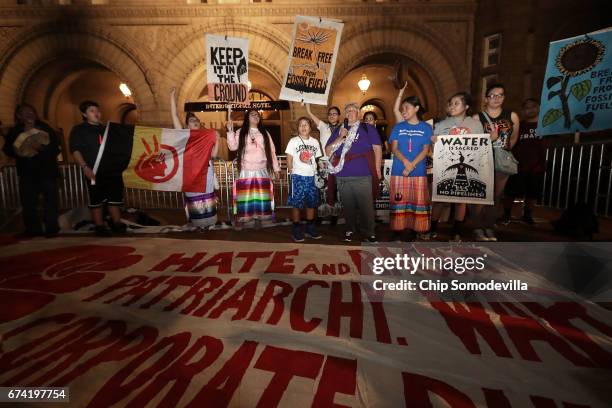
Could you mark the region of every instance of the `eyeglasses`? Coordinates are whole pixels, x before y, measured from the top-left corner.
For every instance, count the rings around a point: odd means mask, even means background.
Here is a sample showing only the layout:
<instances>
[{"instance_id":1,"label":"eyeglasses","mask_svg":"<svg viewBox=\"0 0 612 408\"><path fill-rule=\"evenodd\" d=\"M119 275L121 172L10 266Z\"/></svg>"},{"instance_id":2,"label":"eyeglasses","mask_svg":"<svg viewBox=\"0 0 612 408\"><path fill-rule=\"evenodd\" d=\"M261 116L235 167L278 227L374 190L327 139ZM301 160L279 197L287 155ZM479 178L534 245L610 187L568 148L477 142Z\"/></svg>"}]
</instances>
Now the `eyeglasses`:
<instances>
[{"instance_id":1,"label":"eyeglasses","mask_svg":"<svg viewBox=\"0 0 612 408\"><path fill-rule=\"evenodd\" d=\"M500 99L504 97L505 96L502 92L501 94L491 94L487 96L488 98L493 99Z\"/></svg>"}]
</instances>

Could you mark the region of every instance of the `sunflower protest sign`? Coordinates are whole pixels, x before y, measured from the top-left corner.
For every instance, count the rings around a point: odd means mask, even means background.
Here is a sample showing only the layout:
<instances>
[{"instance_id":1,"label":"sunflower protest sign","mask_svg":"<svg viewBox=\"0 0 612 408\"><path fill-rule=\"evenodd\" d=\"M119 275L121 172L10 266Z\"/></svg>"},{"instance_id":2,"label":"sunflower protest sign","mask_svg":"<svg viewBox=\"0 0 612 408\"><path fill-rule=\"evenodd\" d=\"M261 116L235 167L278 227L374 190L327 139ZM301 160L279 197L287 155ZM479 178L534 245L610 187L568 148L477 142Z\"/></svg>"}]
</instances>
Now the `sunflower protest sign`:
<instances>
[{"instance_id":1,"label":"sunflower protest sign","mask_svg":"<svg viewBox=\"0 0 612 408\"><path fill-rule=\"evenodd\" d=\"M340 22L313 17L297 16L293 29L293 40L290 48L288 68L283 83L279 99L292 101L326 105L332 81L343 26Z\"/></svg>"},{"instance_id":2,"label":"sunflower protest sign","mask_svg":"<svg viewBox=\"0 0 612 408\"><path fill-rule=\"evenodd\" d=\"M581 131L594 131L612 128L612 58L609 48L612 43L612 27L604 30L550 43L547 67L542 91L538 135L548 135L570 133Z\"/></svg>"}]
</instances>

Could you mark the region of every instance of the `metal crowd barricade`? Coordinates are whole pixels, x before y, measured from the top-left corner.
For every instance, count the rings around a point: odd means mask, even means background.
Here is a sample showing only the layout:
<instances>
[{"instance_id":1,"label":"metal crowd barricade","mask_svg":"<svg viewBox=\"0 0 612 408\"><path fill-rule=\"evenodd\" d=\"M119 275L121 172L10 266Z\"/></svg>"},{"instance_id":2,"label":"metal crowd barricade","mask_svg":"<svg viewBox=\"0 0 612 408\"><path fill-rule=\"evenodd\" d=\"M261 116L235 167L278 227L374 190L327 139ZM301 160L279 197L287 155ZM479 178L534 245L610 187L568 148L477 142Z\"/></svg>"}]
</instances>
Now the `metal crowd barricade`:
<instances>
[{"instance_id":1,"label":"metal crowd barricade","mask_svg":"<svg viewBox=\"0 0 612 408\"><path fill-rule=\"evenodd\" d=\"M610 199L612 192L612 143L586 144L551 147L546 150L547 169L544 175L544 180L541 198L541 204L551 208L565 209L575 203L585 203L591 206L596 215L610 217Z\"/></svg>"},{"instance_id":2,"label":"metal crowd barricade","mask_svg":"<svg viewBox=\"0 0 612 408\"><path fill-rule=\"evenodd\" d=\"M80 207L86 207L88 202L86 180L80 167L74 164L64 164L59 166L60 174L58 181L58 201L60 210L67 210ZM125 188L124 195L126 206L146 210L173 209L183 209L185 205L182 192L153 191L130 188ZM20 199L16 166L5 166L0 171L0 226L16 211L20 208ZM224 160L213 159L213 168L219 184L217 212L221 218L231 219L232 188L234 178L232 165Z\"/></svg>"},{"instance_id":3,"label":"metal crowd barricade","mask_svg":"<svg viewBox=\"0 0 612 408\"><path fill-rule=\"evenodd\" d=\"M585 202L591 204L597 215L609 217L612 192L612 143L598 143L551 147L546 151L547 165L540 202L543 206L564 209L576 202ZM58 183L59 205L62 210L87 206L87 197L86 182L80 167L73 164L60 165L60 178ZM165 209L184 209L183 193L132 189L126 189L125 194L126 205L146 210ZM217 210L220 218L232 219L233 182L238 175L236 163L214 158L213 166L219 185ZM16 168L12 166L5 166L0 171L0 226L20 207L19 189ZM280 177L274 180L275 202L278 209L288 208L286 204L290 191L290 176L287 171L287 163L286 156L277 156L281 171Z\"/></svg>"}]
</instances>

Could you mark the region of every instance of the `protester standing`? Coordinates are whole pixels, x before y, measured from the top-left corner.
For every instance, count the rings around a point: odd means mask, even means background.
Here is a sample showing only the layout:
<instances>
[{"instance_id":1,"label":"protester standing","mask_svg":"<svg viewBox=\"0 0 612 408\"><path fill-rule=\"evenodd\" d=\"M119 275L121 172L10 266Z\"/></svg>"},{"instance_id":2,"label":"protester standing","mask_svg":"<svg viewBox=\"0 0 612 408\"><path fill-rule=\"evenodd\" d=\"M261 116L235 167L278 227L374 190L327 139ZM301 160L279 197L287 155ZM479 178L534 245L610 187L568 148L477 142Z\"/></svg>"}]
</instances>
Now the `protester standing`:
<instances>
[{"instance_id":1,"label":"protester standing","mask_svg":"<svg viewBox=\"0 0 612 408\"><path fill-rule=\"evenodd\" d=\"M57 156L60 151L58 138L52 128L46 123L40 120L34 107L26 103L18 106L15 111L15 125L7 133L3 150L6 155L16 160L23 219L26 236L41 236L43 232L37 210L38 198L41 193L44 199L44 232L47 237L53 237L59 232L58 217L58 192L57 179L59 175Z\"/></svg>"},{"instance_id":2,"label":"protester standing","mask_svg":"<svg viewBox=\"0 0 612 408\"><path fill-rule=\"evenodd\" d=\"M345 126L335 130L329 140L325 149L331 161L330 168L330 181L332 185L337 181L338 189L343 207L346 223L346 230L344 236L344 242L351 242L356 231L358 221L363 238L369 242L376 242L373 199L378 193L378 184L381 177L381 171L382 153L380 137L376 129L372 126L359 121L359 107L354 103L348 103L345 108Z\"/></svg>"},{"instance_id":3,"label":"protester standing","mask_svg":"<svg viewBox=\"0 0 612 408\"><path fill-rule=\"evenodd\" d=\"M390 142L393 155L393 164L391 172L390 191L390 206L391 228L394 233L394 240L401 240L403 231L408 230L410 235L409 240L415 239L417 233L424 233L429 230L430 200L427 182L426 165L425 159L429 153L432 134L432 127L422 120L423 105L417 96L408 96L401 105L403 121L395 125L391 133Z\"/></svg>"},{"instance_id":4,"label":"protester standing","mask_svg":"<svg viewBox=\"0 0 612 408\"><path fill-rule=\"evenodd\" d=\"M101 113L98 102L88 100L81 103L79 107L83 122L73 127L70 134L70 149L77 163L81 167L86 178L89 200L89 206L95 227L95 233L99 236L110 236L111 232L105 226L103 214L105 204L111 217L111 224L112 232L119 234L125 233L127 228L121 221L121 208L124 204L123 198L124 186L121 172L98 174L94 174L94 169L99 150L102 144L106 128L101 121Z\"/></svg>"},{"instance_id":5,"label":"protester standing","mask_svg":"<svg viewBox=\"0 0 612 408\"><path fill-rule=\"evenodd\" d=\"M219 132L213 129L207 129L210 134L214 132L216 140L212 150L207 172L205 191L201 192L185 192L184 197L189 224L195 227L205 229L215 225L217 221L217 199L215 191L219 187L214 172L213 158L217 156L219 147L219 141L220 137ZM183 128L178 116L176 102L176 90L174 87L171 91L170 100L171 112L174 128L179 129ZM186 112L185 123L186 128L195 130L204 129L201 122L193 112Z\"/></svg>"},{"instance_id":6,"label":"protester standing","mask_svg":"<svg viewBox=\"0 0 612 408\"><path fill-rule=\"evenodd\" d=\"M262 221L271 219L274 211L274 200L272 175L279 177L280 169L277 159L273 141L263 124L261 116L257 110L249 109L244 111L243 125L238 131L234 132L230 115L232 111L228 112L227 135L228 148L232 151L237 151L237 166L239 175L233 186L234 215L237 229L241 229L244 223L254 220L257 228L261 227Z\"/></svg>"},{"instance_id":7,"label":"protester standing","mask_svg":"<svg viewBox=\"0 0 612 408\"><path fill-rule=\"evenodd\" d=\"M521 220L527 224L531 225L535 224L532 214L532 210L542 191L543 176L546 170L546 149L543 138L537 134L538 120L540 106L538 100L529 97L522 104L522 115L523 119L520 123L518 140L512 151L518 161L518 173L509 177L505 190L505 201L504 224L509 224L514 198L524 198L523 211Z\"/></svg>"},{"instance_id":8,"label":"protester standing","mask_svg":"<svg viewBox=\"0 0 612 408\"><path fill-rule=\"evenodd\" d=\"M481 134L484 132L481 122L467 115L472 104L471 96L465 92L458 92L449 99L448 108L448 117L445 119L435 124L432 140L434 147L439 135L456 135ZM463 203L454 203L454 220L451 235L451 239L455 241L461 241L462 226L465 221L467 204ZM444 210L450 207L450 203L445 203L435 202L432 207L431 231L433 235L436 233L439 220L441 215Z\"/></svg>"},{"instance_id":9,"label":"protester standing","mask_svg":"<svg viewBox=\"0 0 612 408\"><path fill-rule=\"evenodd\" d=\"M292 235L295 242L300 242L304 241L300 220L300 212L302 208L306 208L306 220L307 224L305 236L312 239L319 239L323 237L317 232L314 222L315 212L319 201L318 190L315 184L315 177L317 170L317 164L316 159L322 156L322 150L318 141L310 136L311 127L309 118L301 117L298 121L298 135L290 139L285 151L287 155L287 169L291 174L291 194L288 199L288 206L292 207Z\"/></svg>"},{"instance_id":10,"label":"protester standing","mask_svg":"<svg viewBox=\"0 0 612 408\"><path fill-rule=\"evenodd\" d=\"M481 122L485 133L490 134L494 153L497 149L512 150L518 138L519 118L516 113L503 108L505 97L505 87L501 84L493 84L486 89L484 110L472 117ZM470 210L476 228L473 232L477 241L498 241L493 228L498 217L502 205L504 189L509 175L496 168L494 178L494 205L490 206L478 205L471 205Z\"/></svg>"}]
</instances>

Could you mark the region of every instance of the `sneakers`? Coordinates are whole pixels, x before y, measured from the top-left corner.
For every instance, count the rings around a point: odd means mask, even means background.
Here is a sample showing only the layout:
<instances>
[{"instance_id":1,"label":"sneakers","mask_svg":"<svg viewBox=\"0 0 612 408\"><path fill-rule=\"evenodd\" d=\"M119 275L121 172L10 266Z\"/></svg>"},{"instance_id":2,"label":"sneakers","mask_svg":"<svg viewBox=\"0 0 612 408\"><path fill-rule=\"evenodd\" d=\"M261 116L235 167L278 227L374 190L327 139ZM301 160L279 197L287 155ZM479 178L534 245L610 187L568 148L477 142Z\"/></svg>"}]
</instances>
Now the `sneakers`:
<instances>
[{"instance_id":1,"label":"sneakers","mask_svg":"<svg viewBox=\"0 0 612 408\"><path fill-rule=\"evenodd\" d=\"M343 241L347 242L351 242L353 238L353 231L346 231L344 235Z\"/></svg>"},{"instance_id":2,"label":"sneakers","mask_svg":"<svg viewBox=\"0 0 612 408\"><path fill-rule=\"evenodd\" d=\"M370 243L378 243L377 238L375 235L365 238L363 242Z\"/></svg>"},{"instance_id":3,"label":"sneakers","mask_svg":"<svg viewBox=\"0 0 612 408\"><path fill-rule=\"evenodd\" d=\"M304 235L308 238L316 240L323 238L321 237L323 236L318 233L314 224L307 224L306 227L306 231Z\"/></svg>"},{"instance_id":4,"label":"sneakers","mask_svg":"<svg viewBox=\"0 0 612 408\"><path fill-rule=\"evenodd\" d=\"M496 237L494 232L493 229L488 228L486 229L485 230L485 235L487 239L487 241L494 241L492 242L498 241L497 237Z\"/></svg>"},{"instance_id":5,"label":"sneakers","mask_svg":"<svg viewBox=\"0 0 612 408\"><path fill-rule=\"evenodd\" d=\"M501 223L502 223L503 226L507 226L509 225L511 221L510 217L504 217Z\"/></svg>"},{"instance_id":6,"label":"sneakers","mask_svg":"<svg viewBox=\"0 0 612 408\"><path fill-rule=\"evenodd\" d=\"M299 224L293 224L292 229L292 236L294 241L297 242L302 242L304 241L304 237L302 233L301 225Z\"/></svg>"},{"instance_id":7,"label":"sneakers","mask_svg":"<svg viewBox=\"0 0 612 408\"><path fill-rule=\"evenodd\" d=\"M475 240L480 242L484 242L489 240L485 233L483 229L475 229L474 232Z\"/></svg>"}]
</instances>

